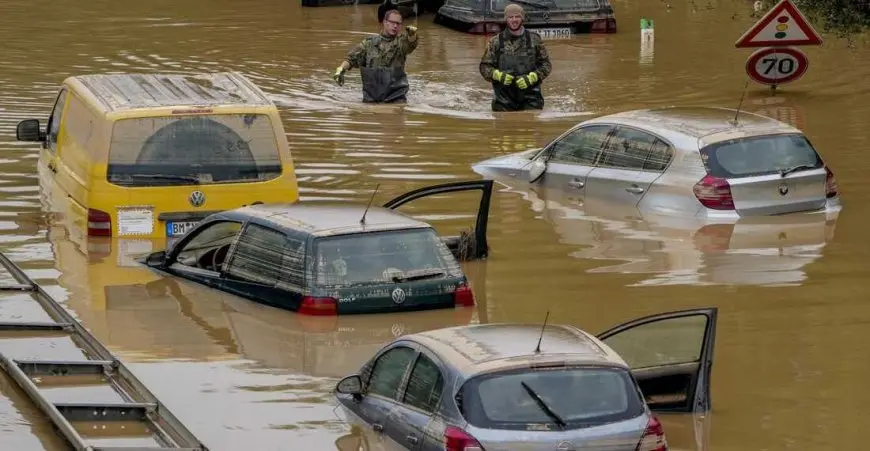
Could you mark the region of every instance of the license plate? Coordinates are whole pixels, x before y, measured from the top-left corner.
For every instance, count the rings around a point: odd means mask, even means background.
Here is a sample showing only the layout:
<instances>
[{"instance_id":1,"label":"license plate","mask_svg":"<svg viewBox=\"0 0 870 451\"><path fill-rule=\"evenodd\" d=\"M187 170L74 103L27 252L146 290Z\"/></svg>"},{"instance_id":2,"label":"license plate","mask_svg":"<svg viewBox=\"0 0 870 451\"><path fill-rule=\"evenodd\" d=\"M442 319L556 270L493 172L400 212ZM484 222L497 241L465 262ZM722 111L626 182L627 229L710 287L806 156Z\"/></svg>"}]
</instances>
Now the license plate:
<instances>
[{"instance_id":1,"label":"license plate","mask_svg":"<svg viewBox=\"0 0 870 451\"><path fill-rule=\"evenodd\" d=\"M563 28L549 28L533 29L540 35L542 39L566 39L572 37L572 30L568 27Z\"/></svg>"},{"instance_id":2,"label":"license plate","mask_svg":"<svg viewBox=\"0 0 870 451\"><path fill-rule=\"evenodd\" d=\"M196 221L187 221L183 222L166 222L166 235L170 237L184 235L195 227L199 223Z\"/></svg>"}]
</instances>

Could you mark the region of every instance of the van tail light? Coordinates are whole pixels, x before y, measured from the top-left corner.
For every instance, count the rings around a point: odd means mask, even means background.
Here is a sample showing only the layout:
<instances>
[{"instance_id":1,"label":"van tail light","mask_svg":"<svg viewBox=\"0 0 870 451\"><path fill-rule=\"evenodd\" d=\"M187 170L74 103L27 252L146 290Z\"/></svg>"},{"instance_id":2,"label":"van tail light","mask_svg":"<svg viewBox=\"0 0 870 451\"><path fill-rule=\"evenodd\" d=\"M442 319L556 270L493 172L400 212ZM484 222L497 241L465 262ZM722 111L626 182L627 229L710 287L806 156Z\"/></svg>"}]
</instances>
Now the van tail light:
<instances>
[{"instance_id":1,"label":"van tail light","mask_svg":"<svg viewBox=\"0 0 870 451\"><path fill-rule=\"evenodd\" d=\"M484 449L480 443L472 436L460 429L453 426L447 426L444 433L444 451L484 451Z\"/></svg>"},{"instance_id":2,"label":"van tail light","mask_svg":"<svg viewBox=\"0 0 870 451\"><path fill-rule=\"evenodd\" d=\"M696 197L703 206L715 210L735 210L734 203L731 191L730 185L726 179L707 175L694 185L693 190Z\"/></svg>"},{"instance_id":3,"label":"van tail light","mask_svg":"<svg viewBox=\"0 0 870 451\"><path fill-rule=\"evenodd\" d=\"M467 306L473 306L475 303L473 292L465 282L461 282L457 287L454 293L454 305Z\"/></svg>"},{"instance_id":4,"label":"van tail light","mask_svg":"<svg viewBox=\"0 0 870 451\"><path fill-rule=\"evenodd\" d=\"M642 437L636 448L636 451L668 451L668 446L663 427L657 418L651 415Z\"/></svg>"},{"instance_id":5,"label":"van tail light","mask_svg":"<svg viewBox=\"0 0 870 451\"><path fill-rule=\"evenodd\" d=\"M302 300L297 313L311 315L337 315L337 299L330 297L317 297L305 296Z\"/></svg>"},{"instance_id":6,"label":"van tail light","mask_svg":"<svg viewBox=\"0 0 870 451\"><path fill-rule=\"evenodd\" d=\"M832 198L838 196L838 185L834 176L831 170L827 166L825 167L826 173L826 198Z\"/></svg>"},{"instance_id":7,"label":"van tail light","mask_svg":"<svg viewBox=\"0 0 870 451\"><path fill-rule=\"evenodd\" d=\"M593 21L591 26L590 33L616 33L616 20L612 18L608 19L598 19Z\"/></svg>"},{"instance_id":8,"label":"van tail light","mask_svg":"<svg viewBox=\"0 0 870 451\"><path fill-rule=\"evenodd\" d=\"M89 236L111 236L112 234L111 216L107 213L103 211L95 209L87 209L87 228Z\"/></svg>"}]
</instances>

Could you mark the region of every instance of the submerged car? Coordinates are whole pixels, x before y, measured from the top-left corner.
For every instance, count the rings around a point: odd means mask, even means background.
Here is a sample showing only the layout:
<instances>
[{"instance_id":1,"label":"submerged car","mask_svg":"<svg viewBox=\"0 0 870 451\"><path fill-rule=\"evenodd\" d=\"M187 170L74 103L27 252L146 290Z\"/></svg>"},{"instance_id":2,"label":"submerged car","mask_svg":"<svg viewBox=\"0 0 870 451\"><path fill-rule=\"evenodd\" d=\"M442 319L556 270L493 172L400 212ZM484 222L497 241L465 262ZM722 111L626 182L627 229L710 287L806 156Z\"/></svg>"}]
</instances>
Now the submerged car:
<instances>
[{"instance_id":1,"label":"submerged car","mask_svg":"<svg viewBox=\"0 0 870 451\"><path fill-rule=\"evenodd\" d=\"M86 236L107 236L138 239L164 238L183 233L207 214L244 205L254 200L265 202L292 202L298 200L298 188L292 156L277 106L260 88L244 75L234 72L192 74L161 73L91 74L67 77L60 86L44 131L38 119L25 119L18 124L16 134L18 141L41 143L37 165L41 196L48 210L60 214L72 234Z\"/></svg>"},{"instance_id":2,"label":"submerged car","mask_svg":"<svg viewBox=\"0 0 870 451\"><path fill-rule=\"evenodd\" d=\"M642 212L707 218L716 222L730 222L745 217L839 210L841 206L837 183L833 173L800 129L765 116L723 108L703 107L669 107L629 111L605 116L581 122L542 148L492 158L473 164L473 170L486 178L527 180L550 190L562 191L581 202L602 202L610 205L636 208Z\"/></svg>"},{"instance_id":3,"label":"submerged car","mask_svg":"<svg viewBox=\"0 0 870 451\"><path fill-rule=\"evenodd\" d=\"M459 31L475 34L491 34L498 33L506 27L503 8L510 3L517 3L525 9L524 26L538 33L545 39L569 38L572 34L585 33L615 33L617 29L615 16L609 0L446 0L436 13L434 22Z\"/></svg>"},{"instance_id":4,"label":"submerged car","mask_svg":"<svg viewBox=\"0 0 870 451\"><path fill-rule=\"evenodd\" d=\"M383 444L385 449L440 450L517 450L664 451L668 449L665 431L653 411L704 412L710 410L710 381L717 316L716 307L665 313L633 320L595 336L569 325L492 324L451 327L402 336L385 345L356 373L338 381L334 394L347 421L368 435L366 441Z\"/></svg>"},{"instance_id":5,"label":"submerged car","mask_svg":"<svg viewBox=\"0 0 870 451\"><path fill-rule=\"evenodd\" d=\"M418 189L391 200L382 207L333 202L305 202L289 204L258 204L211 215L166 250L147 254L142 261L150 267L259 302L304 314L325 315L419 310L474 305L474 296L458 261L487 256L486 228L492 185L491 180L447 183ZM474 232L456 237L439 237L431 225L393 210L408 202L431 195L480 189L482 194Z\"/></svg>"}]
</instances>

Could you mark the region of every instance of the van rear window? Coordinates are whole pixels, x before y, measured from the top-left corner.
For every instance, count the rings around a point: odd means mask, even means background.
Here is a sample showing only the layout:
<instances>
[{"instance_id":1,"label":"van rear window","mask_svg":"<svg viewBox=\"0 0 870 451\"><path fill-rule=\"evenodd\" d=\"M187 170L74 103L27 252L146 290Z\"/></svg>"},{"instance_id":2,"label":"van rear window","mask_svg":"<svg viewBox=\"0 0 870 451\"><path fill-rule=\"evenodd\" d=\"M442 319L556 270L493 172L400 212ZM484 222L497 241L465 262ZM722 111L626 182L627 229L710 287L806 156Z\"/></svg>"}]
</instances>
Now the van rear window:
<instances>
[{"instance_id":1,"label":"van rear window","mask_svg":"<svg viewBox=\"0 0 870 451\"><path fill-rule=\"evenodd\" d=\"M603 1L595 0L524 0L519 2L525 9L527 13L545 10L552 14L560 10L599 10L609 5ZM513 2L510 0L492 0L492 9L495 11L503 11L506 5Z\"/></svg>"},{"instance_id":2,"label":"van rear window","mask_svg":"<svg viewBox=\"0 0 870 451\"><path fill-rule=\"evenodd\" d=\"M628 370L614 367L560 367L555 369L537 369L527 368L487 374L473 378L464 384L458 400L463 415L469 423L477 427L491 429L528 430L540 430L543 424L548 430L560 430L559 421L564 421L566 430L587 427L632 419L643 413L643 403Z\"/></svg>"},{"instance_id":3,"label":"van rear window","mask_svg":"<svg viewBox=\"0 0 870 451\"><path fill-rule=\"evenodd\" d=\"M735 178L778 173L783 170L792 168L815 169L823 167L823 162L806 137L800 134L781 134L734 139L713 144L701 149L701 157L710 175L725 178Z\"/></svg>"},{"instance_id":4,"label":"van rear window","mask_svg":"<svg viewBox=\"0 0 870 451\"><path fill-rule=\"evenodd\" d=\"M219 114L215 115L195 115L128 119L120 120L114 125L108 162L108 181L123 186L149 186L186 185L265 181L280 176L282 168L274 131L269 116L260 114Z\"/></svg>"}]
</instances>

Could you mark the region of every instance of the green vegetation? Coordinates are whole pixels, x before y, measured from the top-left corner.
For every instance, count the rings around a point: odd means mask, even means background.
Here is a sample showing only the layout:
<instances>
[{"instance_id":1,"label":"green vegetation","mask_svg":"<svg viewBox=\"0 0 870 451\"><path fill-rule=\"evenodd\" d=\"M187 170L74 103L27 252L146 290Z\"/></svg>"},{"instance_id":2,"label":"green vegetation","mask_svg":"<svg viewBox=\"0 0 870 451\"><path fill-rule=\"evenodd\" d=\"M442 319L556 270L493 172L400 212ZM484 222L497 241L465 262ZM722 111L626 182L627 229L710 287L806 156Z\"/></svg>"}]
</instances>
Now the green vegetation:
<instances>
[{"instance_id":1,"label":"green vegetation","mask_svg":"<svg viewBox=\"0 0 870 451\"><path fill-rule=\"evenodd\" d=\"M826 32L834 33L841 37L848 37L854 34L870 29L870 0L793 0L795 3L814 25L818 26ZM767 11L780 0L763 0L763 11Z\"/></svg>"}]
</instances>

